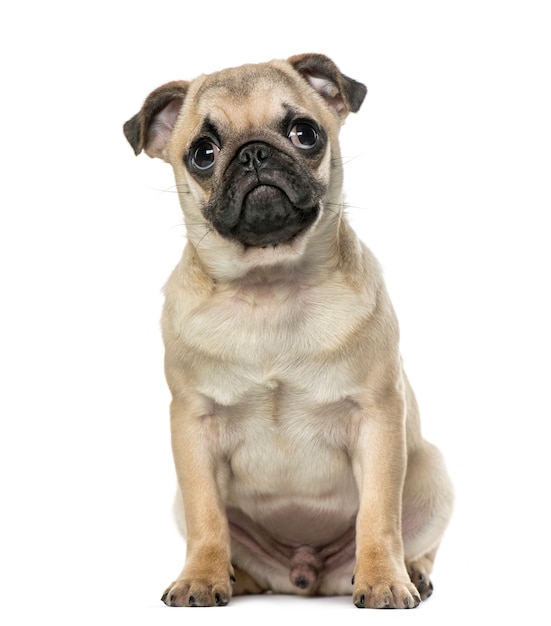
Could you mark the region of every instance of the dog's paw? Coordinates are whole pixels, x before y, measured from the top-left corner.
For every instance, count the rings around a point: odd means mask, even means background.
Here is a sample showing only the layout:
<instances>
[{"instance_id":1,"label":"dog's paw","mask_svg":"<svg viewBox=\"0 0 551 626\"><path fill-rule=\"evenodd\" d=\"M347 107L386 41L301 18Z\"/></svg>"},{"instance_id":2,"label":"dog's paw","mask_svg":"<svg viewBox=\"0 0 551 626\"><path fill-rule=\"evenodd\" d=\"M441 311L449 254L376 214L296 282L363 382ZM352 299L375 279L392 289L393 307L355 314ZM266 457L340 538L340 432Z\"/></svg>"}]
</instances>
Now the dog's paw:
<instances>
[{"instance_id":1,"label":"dog's paw","mask_svg":"<svg viewBox=\"0 0 551 626\"><path fill-rule=\"evenodd\" d=\"M161 599L168 606L173 606L180 607L187 606L191 607L196 606L224 606L228 604L232 595L231 584L232 579L229 574L227 579L217 581L205 579L201 579L189 580L185 578L181 578L172 583L165 591Z\"/></svg>"},{"instance_id":2,"label":"dog's paw","mask_svg":"<svg viewBox=\"0 0 551 626\"><path fill-rule=\"evenodd\" d=\"M415 586L410 582L405 582L401 580L395 580L371 582L367 580L362 580L355 577L353 596L353 601L356 607L361 608L372 608L376 609L383 608L408 609L417 607L421 601L420 596Z\"/></svg>"},{"instance_id":3,"label":"dog's paw","mask_svg":"<svg viewBox=\"0 0 551 626\"><path fill-rule=\"evenodd\" d=\"M422 560L409 564L407 568L411 580L417 589L420 595L422 601L427 599L433 594L433 585L429 577L429 573Z\"/></svg>"}]
</instances>

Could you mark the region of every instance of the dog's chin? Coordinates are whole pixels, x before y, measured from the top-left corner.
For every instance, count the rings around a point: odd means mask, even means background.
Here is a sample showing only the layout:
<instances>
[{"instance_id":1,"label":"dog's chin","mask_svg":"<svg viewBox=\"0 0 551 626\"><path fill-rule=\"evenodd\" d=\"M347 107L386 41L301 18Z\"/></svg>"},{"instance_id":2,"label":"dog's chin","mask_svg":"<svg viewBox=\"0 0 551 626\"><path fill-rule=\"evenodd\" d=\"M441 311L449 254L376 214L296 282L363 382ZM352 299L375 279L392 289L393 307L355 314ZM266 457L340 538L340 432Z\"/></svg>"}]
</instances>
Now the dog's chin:
<instances>
[{"instance_id":1,"label":"dog's chin","mask_svg":"<svg viewBox=\"0 0 551 626\"><path fill-rule=\"evenodd\" d=\"M284 241L262 245L251 246L237 241L237 240L227 242L233 250L233 259L235 263L235 268L238 272L247 268L264 268L278 266L292 266L299 262L303 257L315 226L311 226L300 231L291 238Z\"/></svg>"}]
</instances>

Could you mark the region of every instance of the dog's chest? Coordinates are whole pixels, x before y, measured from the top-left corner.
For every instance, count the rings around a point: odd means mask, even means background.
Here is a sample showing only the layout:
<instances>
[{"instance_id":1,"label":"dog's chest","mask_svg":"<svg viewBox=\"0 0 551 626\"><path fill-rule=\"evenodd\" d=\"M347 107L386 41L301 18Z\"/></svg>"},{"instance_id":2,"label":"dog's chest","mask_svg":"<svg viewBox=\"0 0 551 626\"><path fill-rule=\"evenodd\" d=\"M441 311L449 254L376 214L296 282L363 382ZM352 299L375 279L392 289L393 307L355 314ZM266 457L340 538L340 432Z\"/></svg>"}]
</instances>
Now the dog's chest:
<instances>
[{"instance_id":1,"label":"dog's chest","mask_svg":"<svg viewBox=\"0 0 551 626\"><path fill-rule=\"evenodd\" d=\"M337 402L351 395L362 381L357 380L357 363L353 362L347 346L350 337L356 334L366 312L359 298L339 282L308 289L289 286L282 288L259 287L223 291L189 314L181 327L186 359L201 393L223 406L232 406L253 399L270 404L276 396L282 401L294 396L295 403L317 405Z\"/></svg>"}]
</instances>

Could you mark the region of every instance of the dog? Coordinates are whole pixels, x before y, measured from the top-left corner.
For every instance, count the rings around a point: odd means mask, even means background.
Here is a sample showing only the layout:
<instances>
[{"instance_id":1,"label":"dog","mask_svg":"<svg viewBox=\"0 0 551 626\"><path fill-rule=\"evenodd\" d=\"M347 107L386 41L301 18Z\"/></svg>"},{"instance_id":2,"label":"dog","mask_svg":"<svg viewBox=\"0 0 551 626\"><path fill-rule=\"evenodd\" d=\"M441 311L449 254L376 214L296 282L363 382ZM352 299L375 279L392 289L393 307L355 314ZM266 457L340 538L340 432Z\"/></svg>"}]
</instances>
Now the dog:
<instances>
[{"instance_id":1,"label":"dog","mask_svg":"<svg viewBox=\"0 0 551 626\"><path fill-rule=\"evenodd\" d=\"M283 60L241 66L158 87L146 98L141 110L124 125L124 132L136 155L142 152L172 164L188 237L181 260L166 283L162 322L166 377L171 394L171 439L184 522L186 561L182 572L161 598L169 606L225 606L233 595L265 592L322 596L350 594L357 608L413 608L432 594L431 568L452 510L453 490L440 451L422 438L417 403L401 363L397 321L376 259L351 228L344 212L339 131L348 114L360 110L367 87L343 74L331 59L321 54L302 54Z\"/></svg>"}]
</instances>

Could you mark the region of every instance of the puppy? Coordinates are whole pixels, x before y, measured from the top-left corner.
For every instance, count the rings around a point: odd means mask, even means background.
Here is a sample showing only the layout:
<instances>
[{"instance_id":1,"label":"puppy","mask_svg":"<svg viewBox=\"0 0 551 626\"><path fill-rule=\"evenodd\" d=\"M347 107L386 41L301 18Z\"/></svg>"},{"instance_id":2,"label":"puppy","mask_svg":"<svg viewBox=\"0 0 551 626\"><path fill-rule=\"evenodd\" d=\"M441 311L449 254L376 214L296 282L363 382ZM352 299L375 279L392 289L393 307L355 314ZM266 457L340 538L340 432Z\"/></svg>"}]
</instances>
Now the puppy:
<instances>
[{"instance_id":1,"label":"puppy","mask_svg":"<svg viewBox=\"0 0 551 626\"><path fill-rule=\"evenodd\" d=\"M268 592L313 595L351 594L356 607L413 608L433 592L429 574L452 508L452 488L439 451L421 437L417 404L401 365L397 322L376 260L351 229L343 211L341 159L338 140L339 129L349 113L358 111L367 92L364 85L342 74L329 58L316 53L228 69L188 81L165 83L148 96L141 110L124 125L124 133L137 155L142 151L172 164L188 237L181 261L167 282L162 327L166 351L165 372L171 395L171 430L173 453L185 518L186 562L180 575L161 598L170 606L224 606L235 594Z\"/></svg>"}]
</instances>

